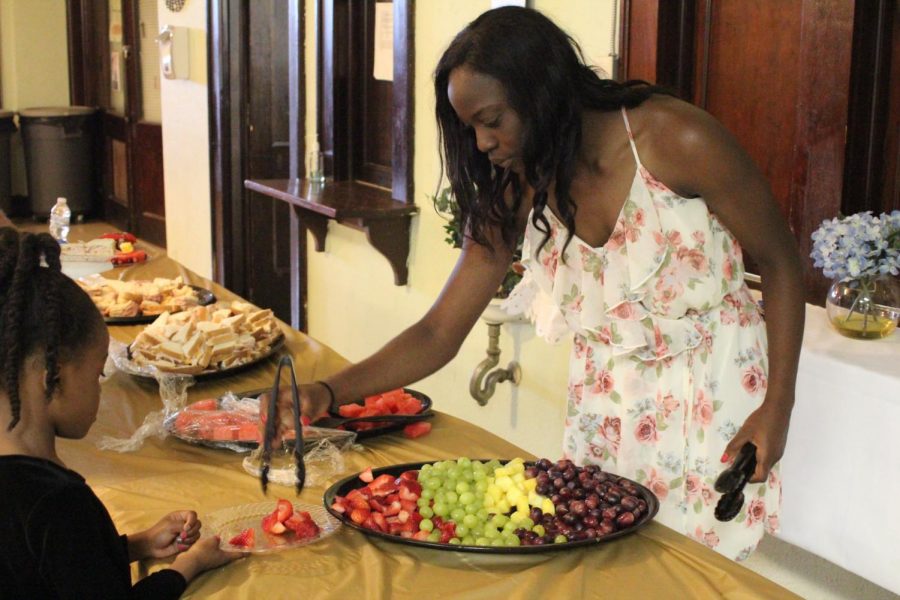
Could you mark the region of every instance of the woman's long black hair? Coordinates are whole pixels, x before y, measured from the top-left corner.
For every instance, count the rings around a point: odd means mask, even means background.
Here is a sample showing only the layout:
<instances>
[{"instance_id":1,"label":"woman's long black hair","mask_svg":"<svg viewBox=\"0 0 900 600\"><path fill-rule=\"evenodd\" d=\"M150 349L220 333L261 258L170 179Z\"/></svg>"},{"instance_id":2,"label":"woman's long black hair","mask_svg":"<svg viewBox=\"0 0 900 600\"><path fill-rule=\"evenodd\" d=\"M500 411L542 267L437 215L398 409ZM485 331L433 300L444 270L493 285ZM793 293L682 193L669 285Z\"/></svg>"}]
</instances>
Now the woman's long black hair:
<instances>
[{"instance_id":1,"label":"woman's long black hair","mask_svg":"<svg viewBox=\"0 0 900 600\"><path fill-rule=\"evenodd\" d=\"M461 122L450 103L447 90L451 71L463 65L499 81L505 90L508 102L524 123L523 154L526 181L534 191L532 222L548 239L550 224L543 213L550 185L554 180L558 211L569 232L568 244L575 230L574 222L576 207L569 194L577 155L582 139L582 114L585 109L611 110L638 105L654 93L668 91L639 81L622 83L602 78L584 62L580 48L571 37L538 11L517 7L503 7L483 13L456 36L441 58L435 71L436 112L442 149L442 169L446 174L459 207L462 230L477 243L488 245L484 229L488 226L500 226L505 244L512 250L516 244L515 216L521 204L522 190L518 177L509 170L492 165L487 156L477 149L475 133ZM504 202L504 192L512 185L512 206Z\"/></svg>"},{"instance_id":2,"label":"woman's long black hair","mask_svg":"<svg viewBox=\"0 0 900 600\"><path fill-rule=\"evenodd\" d=\"M46 371L46 397L48 402L59 383L59 371L61 353L74 354L88 345L103 325L102 317L90 298L78 285L61 272L59 244L48 234L21 233L10 227L0 228L0 386L10 399L12 417L7 430L12 430L19 422L21 410L19 391L19 378L24 360L38 352L43 352Z\"/></svg>"}]
</instances>

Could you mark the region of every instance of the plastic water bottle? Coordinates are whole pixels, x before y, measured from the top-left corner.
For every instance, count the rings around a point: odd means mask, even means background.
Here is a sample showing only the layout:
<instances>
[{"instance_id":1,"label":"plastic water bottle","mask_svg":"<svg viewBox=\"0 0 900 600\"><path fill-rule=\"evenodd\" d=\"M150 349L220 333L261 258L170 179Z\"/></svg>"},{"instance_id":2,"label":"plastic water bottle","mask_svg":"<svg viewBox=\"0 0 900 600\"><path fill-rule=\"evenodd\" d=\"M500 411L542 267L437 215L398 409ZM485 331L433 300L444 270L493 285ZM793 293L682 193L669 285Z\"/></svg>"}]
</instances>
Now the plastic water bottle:
<instances>
[{"instance_id":1,"label":"plastic water bottle","mask_svg":"<svg viewBox=\"0 0 900 600\"><path fill-rule=\"evenodd\" d=\"M67 243L67 239L70 227L71 211L67 204L66 198L60 196L50 213L49 228L50 234L60 243Z\"/></svg>"}]
</instances>

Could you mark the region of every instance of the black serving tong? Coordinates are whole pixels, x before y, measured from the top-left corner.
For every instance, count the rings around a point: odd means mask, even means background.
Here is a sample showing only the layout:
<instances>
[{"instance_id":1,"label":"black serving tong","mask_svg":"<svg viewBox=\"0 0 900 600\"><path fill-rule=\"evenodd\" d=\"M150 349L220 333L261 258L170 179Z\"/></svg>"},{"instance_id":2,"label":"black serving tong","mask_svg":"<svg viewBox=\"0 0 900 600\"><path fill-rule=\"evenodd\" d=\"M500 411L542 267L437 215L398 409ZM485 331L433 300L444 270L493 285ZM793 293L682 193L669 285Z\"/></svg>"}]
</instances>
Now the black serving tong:
<instances>
[{"instance_id":1,"label":"black serving tong","mask_svg":"<svg viewBox=\"0 0 900 600\"><path fill-rule=\"evenodd\" d=\"M714 513L716 519L723 522L732 520L737 516L743 506L745 500L743 489L754 473L756 466L756 446L748 441L742 448L733 464L719 475L714 485L715 490L722 494L716 506Z\"/></svg>"},{"instance_id":2,"label":"black serving tong","mask_svg":"<svg viewBox=\"0 0 900 600\"><path fill-rule=\"evenodd\" d=\"M263 450L261 460L260 481L263 493L267 494L268 476L270 467L272 444L276 434L279 421L278 414L278 402L282 368L287 364L291 378L291 384L293 416L296 439L294 444L293 451L296 467L296 490L298 495L302 492L305 482L306 472L303 455L304 449L302 428L300 420L301 412L299 393L291 357L286 355L281 358L277 368L274 382L269 400L269 407L263 442Z\"/></svg>"}]
</instances>

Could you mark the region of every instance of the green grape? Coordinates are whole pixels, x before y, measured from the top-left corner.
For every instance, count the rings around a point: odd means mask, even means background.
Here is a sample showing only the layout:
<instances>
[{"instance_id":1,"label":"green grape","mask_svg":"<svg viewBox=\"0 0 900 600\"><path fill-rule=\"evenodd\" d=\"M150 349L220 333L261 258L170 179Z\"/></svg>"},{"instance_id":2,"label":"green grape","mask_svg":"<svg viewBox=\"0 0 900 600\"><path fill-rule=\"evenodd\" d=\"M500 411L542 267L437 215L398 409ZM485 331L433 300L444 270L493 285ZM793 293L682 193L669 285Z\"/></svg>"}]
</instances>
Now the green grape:
<instances>
[{"instance_id":1,"label":"green grape","mask_svg":"<svg viewBox=\"0 0 900 600\"><path fill-rule=\"evenodd\" d=\"M464 469L461 474L460 479L467 482L472 482L474 479L474 471L471 469Z\"/></svg>"},{"instance_id":2,"label":"green grape","mask_svg":"<svg viewBox=\"0 0 900 600\"><path fill-rule=\"evenodd\" d=\"M470 458L466 457L461 457L457 460L457 464L461 467L467 468L472 466L472 462Z\"/></svg>"},{"instance_id":3,"label":"green grape","mask_svg":"<svg viewBox=\"0 0 900 600\"><path fill-rule=\"evenodd\" d=\"M485 481L487 476L484 470L473 470L473 479L477 482L481 481Z\"/></svg>"},{"instance_id":4,"label":"green grape","mask_svg":"<svg viewBox=\"0 0 900 600\"><path fill-rule=\"evenodd\" d=\"M499 531L493 527L486 527L483 533L484 537L486 537L490 539L494 539L500 536Z\"/></svg>"},{"instance_id":5,"label":"green grape","mask_svg":"<svg viewBox=\"0 0 900 600\"><path fill-rule=\"evenodd\" d=\"M438 531L432 531L428 536L427 541L432 542L440 542L441 537L441 533Z\"/></svg>"},{"instance_id":6,"label":"green grape","mask_svg":"<svg viewBox=\"0 0 900 600\"><path fill-rule=\"evenodd\" d=\"M489 512L486 508L482 508L477 511L476 515L483 521L487 521L488 520Z\"/></svg>"},{"instance_id":7,"label":"green grape","mask_svg":"<svg viewBox=\"0 0 900 600\"><path fill-rule=\"evenodd\" d=\"M475 545L482 546L487 546L491 545L491 541L489 538L485 537L480 537L475 541Z\"/></svg>"},{"instance_id":8,"label":"green grape","mask_svg":"<svg viewBox=\"0 0 900 600\"><path fill-rule=\"evenodd\" d=\"M546 533L546 531L543 525L540 524L533 526L532 531L535 533L539 536L543 537Z\"/></svg>"},{"instance_id":9,"label":"green grape","mask_svg":"<svg viewBox=\"0 0 900 600\"><path fill-rule=\"evenodd\" d=\"M535 525L534 521L530 517L526 517L519 521L519 526L527 530L531 530Z\"/></svg>"},{"instance_id":10,"label":"green grape","mask_svg":"<svg viewBox=\"0 0 900 600\"><path fill-rule=\"evenodd\" d=\"M515 530L519 528L519 526L513 522L509 521L503 527L503 533L506 534L512 534Z\"/></svg>"},{"instance_id":11,"label":"green grape","mask_svg":"<svg viewBox=\"0 0 900 600\"><path fill-rule=\"evenodd\" d=\"M448 478L443 481L442 486L444 490L456 490L457 484L457 478Z\"/></svg>"},{"instance_id":12,"label":"green grape","mask_svg":"<svg viewBox=\"0 0 900 600\"><path fill-rule=\"evenodd\" d=\"M472 514L472 515L476 514L478 510L479 510L483 507L478 503L473 502L473 503L463 506L467 514Z\"/></svg>"},{"instance_id":13,"label":"green grape","mask_svg":"<svg viewBox=\"0 0 900 600\"><path fill-rule=\"evenodd\" d=\"M427 488L423 488L422 492L421 493L420 499L425 499L430 500L435 497L434 496L434 490Z\"/></svg>"},{"instance_id":14,"label":"green grape","mask_svg":"<svg viewBox=\"0 0 900 600\"><path fill-rule=\"evenodd\" d=\"M463 523L459 522L456 524L455 531L458 536L463 537L467 536L470 532L470 528Z\"/></svg>"},{"instance_id":15,"label":"green grape","mask_svg":"<svg viewBox=\"0 0 900 600\"><path fill-rule=\"evenodd\" d=\"M425 531L431 532L434 528L434 523L428 518L424 518L419 525L419 529Z\"/></svg>"},{"instance_id":16,"label":"green grape","mask_svg":"<svg viewBox=\"0 0 900 600\"><path fill-rule=\"evenodd\" d=\"M448 507L445 503L435 503L432 509L434 513L442 518L448 517L450 511Z\"/></svg>"},{"instance_id":17,"label":"green grape","mask_svg":"<svg viewBox=\"0 0 900 600\"><path fill-rule=\"evenodd\" d=\"M435 490L439 489L442 485L442 481L436 477L431 477L425 481L424 487L428 489Z\"/></svg>"},{"instance_id":18,"label":"green grape","mask_svg":"<svg viewBox=\"0 0 900 600\"><path fill-rule=\"evenodd\" d=\"M461 544L461 540L458 538L453 537L447 542L452 545L459 545Z\"/></svg>"},{"instance_id":19,"label":"green grape","mask_svg":"<svg viewBox=\"0 0 900 600\"><path fill-rule=\"evenodd\" d=\"M447 472L448 478L460 479L461 475L461 470L456 466L452 466L454 467L449 468Z\"/></svg>"},{"instance_id":20,"label":"green grape","mask_svg":"<svg viewBox=\"0 0 900 600\"><path fill-rule=\"evenodd\" d=\"M514 534L503 537L506 546L520 546L521 542L519 538Z\"/></svg>"},{"instance_id":21,"label":"green grape","mask_svg":"<svg viewBox=\"0 0 900 600\"><path fill-rule=\"evenodd\" d=\"M467 505L472 504L475 500L475 495L471 492L462 492L458 497L459 503L463 505Z\"/></svg>"},{"instance_id":22,"label":"green grape","mask_svg":"<svg viewBox=\"0 0 900 600\"><path fill-rule=\"evenodd\" d=\"M554 538L554 543L564 543L568 542L568 538L564 535L560 534Z\"/></svg>"},{"instance_id":23,"label":"green grape","mask_svg":"<svg viewBox=\"0 0 900 600\"><path fill-rule=\"evenodd\" d=\"M498 537L492 539L490 545L493 547L501 547L506 545L504 539L505 538Z\"/></svg>"},{"instance_id":24,"label":"green grape","mask_svg":"<svg viewBox=\"0 0 900 600\"><path fill-rule=\"evenodd\" d=\"M459 495L454 491L448 491L444 493L444 501L451 506L456 504L459 500Z\"/></svg>"},{"instance_id":25,"label":"green grape","mask_svg":"<svg viewBox=\"0 0 900 600\"><path fill-rule=\"evenodd\" d=\"M450 515L451 519L455 522L460 523L466 515L465 509L458 507L451 510Z\"/></svg>"},{"instance_id":26,"label":"green grape","mask_svg":"<svg viewBox=\"0 0 900 600\"><path fill-rule=\"evenodd\" d=\"M501 514L497 514L490 520L491 525L497 528L501 528L509 522L509 517Z\"/></svg>"},{"instance_id":27,"label":"green grape","mask_svg":"<svg viewBox=\"0 0 900 600\"><path fill-rule=\"evenodd\" d=\"M444 503L446 500L446 493L443 489L438 489L434 494L434 499L435 503L439 503L437 502Z\"/></svg>"},{"instance_id":28,"label":"green grape","mask_svg":"<svg viewBox=\"0 0 900 600\"><path fill-rule=\"evenodd\" d=\"M425 497L420 497L416 502L419 507L423 507L430 506L431 502L430 499L424 498Z\"/></svg>"},{"instance_id":29,"label":"green grape","mask_svg":"<svg viewBox=\"0 0 900 600\"><path fill-rule=\"evenodd\" d=\"M431 507L420 507L419 514L425 519L429 519L434 516L435 513Z\"/></svg>"},{"instance_id":30,"label":"green grape","mask_svg":"<svg viewBox=\"0 0 900 600\"><path fill-rule=\"evenodd\" d=\"M480 520L476 515L471 514L467 514L463 519L463 524L471 529L478 525Z\"/></svg>"},{"instance_id":31,"label":"green grape","mask_svg":"<svg viewBox=\"0 0 900 600\"><path fill-rule=\"evenodd\" d=\"M476 545L476 540L473 536L469 535L462 537L462 544L469 546Z\"/></svg>"},{"instance_id":32,"label":"green grape","mask_svg":"<svg viewBox=\"0 0 900 600\"><path fill-rule=\"evenodd\" d=\"M486 494L488 489L489 485L486 480L475 481L475 491L482 495Z\"/></svg>"},{"instance_id":33,"label":"green grape","mask_svg":"<svg viewBox=\"0 0 900 600\"><path fill-rule=\"evenodd\" d=\"M457 493L460 494L470 491L470 484L464 481L459 481L455 487Z\"/></svg>"}]
</instances>

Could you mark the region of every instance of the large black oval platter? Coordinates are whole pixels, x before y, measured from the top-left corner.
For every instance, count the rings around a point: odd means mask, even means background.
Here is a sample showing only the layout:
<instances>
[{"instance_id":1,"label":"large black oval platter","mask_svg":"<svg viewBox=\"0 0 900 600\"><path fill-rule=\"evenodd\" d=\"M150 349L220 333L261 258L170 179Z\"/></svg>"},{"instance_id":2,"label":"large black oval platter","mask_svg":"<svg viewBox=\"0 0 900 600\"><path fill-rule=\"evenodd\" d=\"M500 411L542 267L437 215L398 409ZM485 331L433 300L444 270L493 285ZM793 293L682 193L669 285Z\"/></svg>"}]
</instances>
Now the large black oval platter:
<instances>
[{"instance_id":1,"label":"large black oval platter","mask_svg":"<svg viewBox=\"0 0 900 600\"><path fill-rule=\"evenodd\" d=\"M392 542L413 546L453 552L467 552L485 554L534 554L578 548L590 547L609 542L631 534L648 523L655 516L659 509L659 502L655 495L646 487L632 480L624 478L636 487L640 495L647 503L647 513L643 515L629 528L615 532L600 538L544 545L496 547L492 546L455 545L416 540L369 529L355 523L348 516L333 509L332 505L336 496L344 496L353 489L364 485L359 478L359 472L334 483L324 494L324 504L326 509L346 526L357 530L365 534ZM431 464L435 461L407 463L372 469L372 474L374 478L384 473L397 477L405 471L418 470L425 464ZM533 465L533 462L525 462L526 466ZM507 460L501 460L501 464L507 464ZM491 459L477 459L486 462Z\"/></svg>"}]
</instances>

